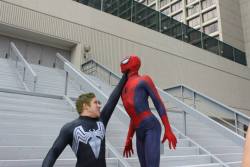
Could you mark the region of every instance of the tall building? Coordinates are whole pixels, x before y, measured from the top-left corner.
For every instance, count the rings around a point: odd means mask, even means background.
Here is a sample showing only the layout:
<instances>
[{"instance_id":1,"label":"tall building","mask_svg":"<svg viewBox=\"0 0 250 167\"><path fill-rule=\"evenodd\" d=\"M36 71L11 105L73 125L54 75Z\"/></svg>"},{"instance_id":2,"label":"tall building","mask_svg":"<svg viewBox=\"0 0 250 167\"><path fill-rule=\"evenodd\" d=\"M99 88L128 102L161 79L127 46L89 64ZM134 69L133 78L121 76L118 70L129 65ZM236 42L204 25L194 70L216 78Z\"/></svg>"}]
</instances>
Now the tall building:
<instances>
[{"instance_id":1,"label":"tall building","mask_svg":"<svg viewBox=\"0 0 250 167\"><path fill-rule=\"evenodd\" d=\"M177 0L145 0L141 1L138 1L152 8L157 10L166 15L171 17L192 27L218 39L222 36L219 29L218 20L218 8L217 1L215 0Z\"/></svg>"},{"instance_id":2,"label":"tall building","mask_svg":"<svg viewBox=\"0 0 250 167\"><path fill-rule=\"evenodd\" d=\"M247 8L249 12L249 5L247 1L241 0L137 0L141 3L164 14L189 26L206 34L222 41L238 49L246 52L247 57L250 57L249 48L249 37L246 39L248 35L247 32L246 23L249 18L249 14L247 14Z\"/></svg>"}]
</instances>

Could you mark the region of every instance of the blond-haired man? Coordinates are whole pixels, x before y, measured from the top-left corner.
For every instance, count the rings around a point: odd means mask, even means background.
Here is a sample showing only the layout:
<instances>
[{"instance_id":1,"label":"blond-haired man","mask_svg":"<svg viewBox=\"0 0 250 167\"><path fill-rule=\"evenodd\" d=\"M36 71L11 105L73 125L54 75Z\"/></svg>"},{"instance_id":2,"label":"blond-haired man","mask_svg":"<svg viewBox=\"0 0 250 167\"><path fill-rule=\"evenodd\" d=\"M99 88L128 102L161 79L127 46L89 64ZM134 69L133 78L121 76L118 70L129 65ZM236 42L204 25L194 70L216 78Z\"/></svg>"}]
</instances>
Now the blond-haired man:
<instances>
[{"instance_id":1,"label":"blond-haired man","mask_svg":"<svg viewBox=\"0 0 250 167\"><path fill-rule=\"evenodd\" d=\"M125 83L127 79L127 74L124 74L122 78L119 83L113 91L104 107L100 113L101 105L94 93L88 93L80 95L77 100L76 105L77 110L79 114L79 118L63 126L58 137L49 151L43 162L42 167L52 167L59 156L67 145L69 144L76 155L77 159L76 167L106 167L105 154L105 129L119 99L122 90Z\"/></svg>"}]
</instances>

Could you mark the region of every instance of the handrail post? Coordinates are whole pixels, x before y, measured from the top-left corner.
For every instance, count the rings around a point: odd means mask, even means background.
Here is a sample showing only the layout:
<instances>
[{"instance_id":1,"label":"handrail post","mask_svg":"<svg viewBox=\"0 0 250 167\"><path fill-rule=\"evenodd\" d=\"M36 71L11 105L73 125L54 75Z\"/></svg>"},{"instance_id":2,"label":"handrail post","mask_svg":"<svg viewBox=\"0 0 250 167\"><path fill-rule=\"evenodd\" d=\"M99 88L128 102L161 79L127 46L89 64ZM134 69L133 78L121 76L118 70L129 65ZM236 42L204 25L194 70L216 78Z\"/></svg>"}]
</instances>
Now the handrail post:
<instances>
[{"instance_id":1,"label":"handrail post","mask_svg":"<svg viewBox=\"0 0 250 167\"><path fill-rule=\"evenodd\" d=\"M111 72L109 72L109 85L111 85Z\"/></svg>"},{"instance_id":2,"label":"handrail post","mask_svg":"<svg viewBox=\"0 0 250 167\"><path fill-rule=\"evenodd\" d=\"M193 91L193 108L197 109L196 108L196 92Z\"/></svg>"},{"instance_id":3,"label":"handrail post","mask_svg":"<svg viewBox=\"0 0 250 167\"><path fill-rule=\"evenodd\" d=\"M68 81L68 72L66 71L65 85L65 90L64 95L66 96L67 95Z\"/></svg>"},{"instance_id":4,"label":"handrail post","mask_svg":"<svg viewBox=\"0 0 250 167\"><path fill-rule=\"evenodd\" d=\"M184 134L187 135L187 126L186 113L187 112L183 111L183 122ZM183 103L184 101L184 94L183 96L184 92L184 89L182 85L181 86L181 99Z\"/></svg>"},{"instance_id":5,"label":"handrail post","mask_svg":"<svg viewBox=\"0 0 250 167\"><path fill-rule=\"evenodd\" d=\"M36 90L37 76L36 78L35 76L34 80L33 84L34 82L33 88L33 92L37 91Z\"/></svg>"},{"instance_id":6,"label":"handrail post","mask_svg":"<svg viewBox=\"0 0 250 167\"><path fill-rule=\"evenodd\" d=\"M131 0L131 8L130 6L131 10L130 14L131 16L130 21L133 22L133 9L134 3L133 5L133 0ZM135 14L135 13L134 12L134 14Z\"/></svg>"},{"instance_id":7,"label":"handrail post","mask_svg":"<svg viewBox=\"0 0 250 167\"><path fill-rule=\"evenodd\" d=\"M25 79L26 68L24 66L23 73L23 82Z\"/></svg>"},{"instance_id":8,"label":"handrail post","mask_svg":"<svg viewBox=\"0 0 250 167\"><path fill-rule=\"evenodd\" d=\"M29 91L34 91L36 86L35 86L37 81L37 77L36 73L35 73L30 65L25 59L21 53L17 48L13 42L10 42L10 59L14 60L13 61L13 66L15 62L15 67L18 73L18 74L24 85L27 89ZM25 83L25 80L28 81L30 76L28 75L30 72L34 80L34 83L33 87L27 83ZM20 71L18 68L18 63L20 63ZM30 88L28 87L31 86ZM11 62L12 64L12 61ZM31 81L32 83L32 80ZM27 84L29 85L26 85Z\"/></svg>"},{"instance_id":9,"label":"handrail post","mask_svg":"<svg viewBox=\"0 0 250 167\"><path fill-rule=\"evenodd\" d=\"M238 135L238 117L237 113L234 113L235 121L235 131Z\"/></svg>"},{"instance_id":10,"label":"handrail post","mask_svg":"<svg viewBox=\"0 0 250 167\"><path fill-rule=\"evenodd\" d=\"M17 67L18 57L16 57L16 69Z\"/></svg>"},{"instance_id":11,"label":"handrail post","mask_svg":"<svg viewBox=\"0 0 250 167\"><path fill-rule=\"evenodd\" d=\"M184 121L184 134L187 135L187 121L186 118L187 120L186 115L187 115L185 111L183 111Z\"/></svg>"},{"instance_id":12,"label":"handrail post","mask_svg":"<svg viewBox=\"0 0 250 167\"><path fill-rule=\"evenodd\" d=\"M103 9L104 3L103 5L104 1L102 0L101 1L101 11L103 11Z\"/></svg>"},{"instance_id":13,"label":"handrail post","mask_svg":"<svg viewBox=\"0 0 250 167\"><path fill-rule=\"evenodd\" d=\"M183 98L184 90L182 85L181 87L181 99L183 103L184 101L184 96Z\"/></svg>"}]
</instances>

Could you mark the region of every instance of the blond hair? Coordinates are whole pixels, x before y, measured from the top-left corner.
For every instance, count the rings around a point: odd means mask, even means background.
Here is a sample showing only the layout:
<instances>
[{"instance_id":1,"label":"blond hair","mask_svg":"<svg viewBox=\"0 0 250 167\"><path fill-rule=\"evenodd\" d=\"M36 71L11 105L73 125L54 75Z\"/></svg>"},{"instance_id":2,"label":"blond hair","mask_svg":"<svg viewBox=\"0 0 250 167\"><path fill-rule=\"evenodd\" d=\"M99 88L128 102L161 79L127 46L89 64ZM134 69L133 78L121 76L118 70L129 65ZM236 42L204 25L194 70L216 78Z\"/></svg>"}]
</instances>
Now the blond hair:
<instances>
[{"instance_id":1,"label":"blond hair","mask_svg":"<svg viewBox=\"0 0 250 167\"><path fill-rule=\"evenodd\" d=\"M91 99L92 100L95 96L95 94L91 92L89 93L81 94L78 98L76 102L76 107L77 111L79 114L82 113L83 109L83 104L86 104L90 106Z\"/></svg>"}]
</instances>

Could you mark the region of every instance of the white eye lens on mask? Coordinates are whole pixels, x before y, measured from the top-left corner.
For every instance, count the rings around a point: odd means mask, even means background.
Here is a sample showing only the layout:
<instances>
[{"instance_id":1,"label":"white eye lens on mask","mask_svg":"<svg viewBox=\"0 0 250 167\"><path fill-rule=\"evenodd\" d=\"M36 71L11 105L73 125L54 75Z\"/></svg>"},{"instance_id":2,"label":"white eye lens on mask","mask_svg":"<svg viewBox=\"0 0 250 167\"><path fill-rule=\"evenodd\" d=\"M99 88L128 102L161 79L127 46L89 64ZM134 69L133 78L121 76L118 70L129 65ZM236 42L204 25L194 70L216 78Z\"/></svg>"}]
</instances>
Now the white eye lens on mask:
<instances>
[{"instance_id":1,"label":"white eye lens on mask","mask_svg":"<svg viewBox=\"0 0 250 167\"><path fill-rule=\"evenodd\" d=\"M129 62L129 58L124 59L121 63L122 64L127 64Z\"/></svg>"}]
</instances>

